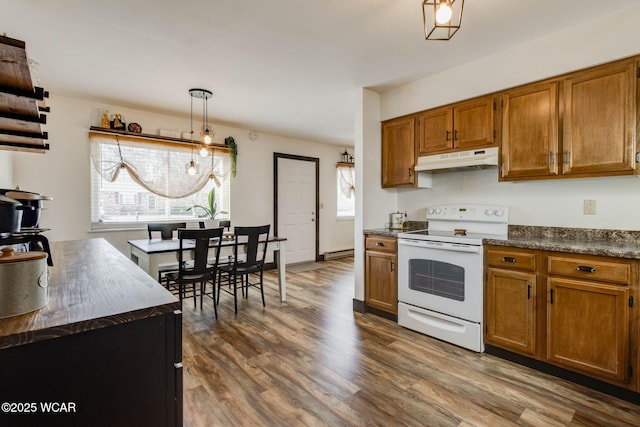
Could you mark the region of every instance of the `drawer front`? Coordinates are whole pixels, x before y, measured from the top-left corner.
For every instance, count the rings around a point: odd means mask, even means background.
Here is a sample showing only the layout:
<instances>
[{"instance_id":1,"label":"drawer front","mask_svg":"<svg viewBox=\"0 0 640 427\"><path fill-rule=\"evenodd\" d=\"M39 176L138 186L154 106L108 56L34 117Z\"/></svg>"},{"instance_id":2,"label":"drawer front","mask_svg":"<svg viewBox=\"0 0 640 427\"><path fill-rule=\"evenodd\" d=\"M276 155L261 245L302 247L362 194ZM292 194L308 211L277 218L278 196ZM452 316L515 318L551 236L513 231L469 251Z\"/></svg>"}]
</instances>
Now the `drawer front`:
<instances>
[{"instance_id":1,"label":"drawer front","mask_svg":"<svg viewBox=\"0 0 640 427\"><path fill-rule=\"evenodd\" d=\"M373 250L387 252L397 252L397 239L392 237L378 236L367 236L365 242L365 246L366 250Z\"/></svg>"},{"instance_id":2,"label":"drawer front","mask_svg":"<svg viewBox=\"0 0 640 427\"><path fill-rule=\"evenodd\" d=\"M624 284L630 284L631 278L631 265L629 261L612 259L610 260L597 260L573 258L558 256L550 256L548 259L548 270L549 274L592 280Z\"/></svg>"},{"instance_id":3,"label":"drawer front","mask_svg":"<svg viewBox=\"0 0 640 427\"><path fill-rule=\"evenodd\" d=\"M535 255L533 252L508 249L503 250L501 249L488 249L487 254L487 262L489 265L503 268L510 268L528 270L532 271L535 270Z\"/></svg>"}]
</instances>

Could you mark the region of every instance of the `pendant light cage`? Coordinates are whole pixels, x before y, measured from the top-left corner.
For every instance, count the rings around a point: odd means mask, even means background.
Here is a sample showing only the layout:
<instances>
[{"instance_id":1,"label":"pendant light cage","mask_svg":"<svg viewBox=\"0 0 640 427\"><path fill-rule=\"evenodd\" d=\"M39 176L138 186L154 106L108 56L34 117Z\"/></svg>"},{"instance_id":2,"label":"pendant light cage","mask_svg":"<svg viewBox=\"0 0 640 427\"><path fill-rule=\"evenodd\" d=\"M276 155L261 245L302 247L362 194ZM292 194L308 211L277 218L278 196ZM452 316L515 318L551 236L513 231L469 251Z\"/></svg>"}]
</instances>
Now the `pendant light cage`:
<instances>
[{"instance_id":1,"label":"pendant light cage","mask_svg":"<svg viewBox=\"0 0 640 427\"><path fill-rule=\"evenodd\" d=\"M210 145L213 141L214 133L209 130L208 119L208 99L212 97L212 92L208 90L198 88L194 88L189 90L190 95L193 103L193 98L202 99L202 113L203 117L202 130L202 138L201 142L206 145ZM193 109L192 107L191 116L191 138L193 141Z\"/></svg>"},{"instance_id":2,"label":"pendant light cage","mask_svg":"<svg viewBox=\"0 0 640 427\"><path fill-rule=\"evenodd\" d=\"M461 25L464 2L464 0L424 0L422 3L424 28L425 32L425 38L428 40L447 40L451 39L459 29ZM445 8L449 7L451 11L450 18L444 22L437 18L441 7Z\"/></svg>"}]
</instances>

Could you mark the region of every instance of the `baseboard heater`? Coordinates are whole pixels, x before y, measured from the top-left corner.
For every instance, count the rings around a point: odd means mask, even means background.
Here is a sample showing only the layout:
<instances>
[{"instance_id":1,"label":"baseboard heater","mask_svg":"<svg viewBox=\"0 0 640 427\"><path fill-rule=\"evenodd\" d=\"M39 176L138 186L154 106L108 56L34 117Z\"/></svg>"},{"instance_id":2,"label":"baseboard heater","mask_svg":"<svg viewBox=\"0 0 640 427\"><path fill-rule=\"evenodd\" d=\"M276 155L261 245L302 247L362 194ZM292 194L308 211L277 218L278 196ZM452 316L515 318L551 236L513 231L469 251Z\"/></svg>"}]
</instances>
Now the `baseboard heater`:
<instances>
[{"instance_id":1,"label":"baseboard heater","mask_svg":"<svg viewBox=\"0 0 640 427\"><path fill-rule=\"evenodd\" d=\"M335 259L352 256L354 255L354 250L352 249L348 249L346 250L340 250L336 251L326 252L323 255L323 259L326 260L330 260Z\"/></svg>"}]
</instances>

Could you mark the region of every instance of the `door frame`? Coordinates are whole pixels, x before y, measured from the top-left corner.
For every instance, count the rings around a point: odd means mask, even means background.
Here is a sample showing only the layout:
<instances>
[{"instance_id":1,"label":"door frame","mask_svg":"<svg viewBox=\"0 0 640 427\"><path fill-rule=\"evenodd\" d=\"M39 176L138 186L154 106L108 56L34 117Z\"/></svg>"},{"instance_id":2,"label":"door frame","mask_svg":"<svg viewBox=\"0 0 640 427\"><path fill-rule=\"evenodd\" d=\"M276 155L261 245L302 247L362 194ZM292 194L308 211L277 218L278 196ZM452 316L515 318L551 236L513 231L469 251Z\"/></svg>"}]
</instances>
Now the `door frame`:
<instances>
[{"instance_id":1,"label":"door frame","mask_svg":"<svg viewBox=\"0 0 640 427\"><path fill-rule=\"evenodd\" d=\"M274 170L274 179L273 183L274 193L273 203L274 227L274 236L278 236L278 159L282 158L285 159L314 162L315 164L315 216L315 261L319 261L319 197L319 158L273 152Z\"/></svg>"}]
</instances>

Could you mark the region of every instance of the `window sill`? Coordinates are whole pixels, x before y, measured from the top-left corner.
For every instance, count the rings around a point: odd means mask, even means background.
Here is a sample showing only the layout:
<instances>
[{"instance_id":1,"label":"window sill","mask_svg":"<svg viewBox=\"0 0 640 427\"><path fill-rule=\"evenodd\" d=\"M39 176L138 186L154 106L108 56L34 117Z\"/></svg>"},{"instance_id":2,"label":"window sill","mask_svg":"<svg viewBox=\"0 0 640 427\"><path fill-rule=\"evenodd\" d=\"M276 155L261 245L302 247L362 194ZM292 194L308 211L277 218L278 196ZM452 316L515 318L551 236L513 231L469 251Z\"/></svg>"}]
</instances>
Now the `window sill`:
<instances>
[{"instance_id":1,"label":"window sill","mask_svg":"<svg viewBox=\"0 0 640 427\"><path fill-rule=\"evenodd\" d=\"M355 219L355 217L353 216L337 216L336 219L338 221L354 221Z\"/></svg>"}]
</instances>

